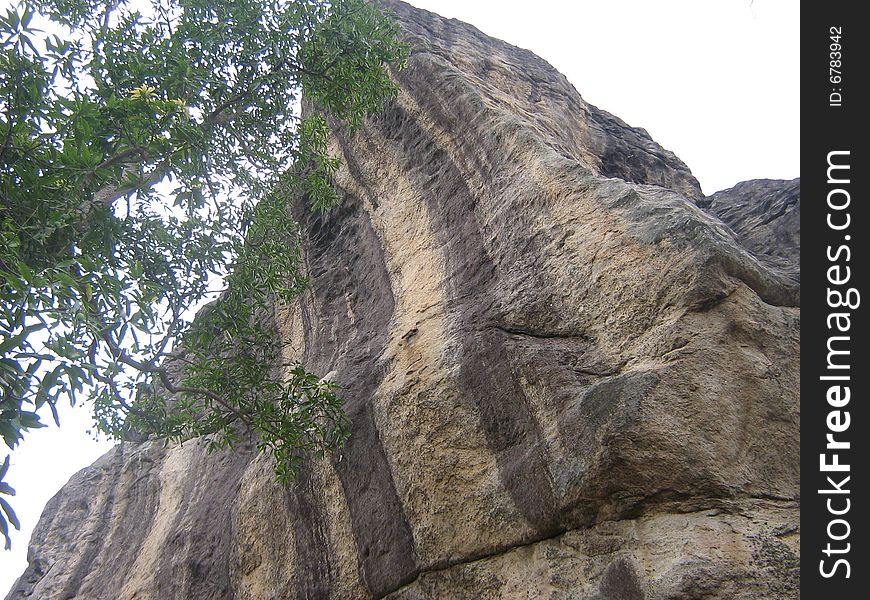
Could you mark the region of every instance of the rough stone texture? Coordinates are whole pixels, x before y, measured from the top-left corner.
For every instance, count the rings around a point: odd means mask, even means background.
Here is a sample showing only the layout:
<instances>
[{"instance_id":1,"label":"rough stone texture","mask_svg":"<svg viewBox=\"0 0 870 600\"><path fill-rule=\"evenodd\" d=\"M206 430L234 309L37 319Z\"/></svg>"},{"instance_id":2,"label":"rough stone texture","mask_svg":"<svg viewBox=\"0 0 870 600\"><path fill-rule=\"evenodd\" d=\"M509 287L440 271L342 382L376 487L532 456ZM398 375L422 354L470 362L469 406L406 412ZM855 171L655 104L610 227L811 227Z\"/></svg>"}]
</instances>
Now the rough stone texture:
<instances>
[{"instance_id":1,"label":"rough stone texture","mask_svg":"<svg viewBox=\"0 0 870 600\"><path fill-rule=\"evenodd\" d=\"M287 355L340 382L354 423L352 439L336 457L310 464L288 490L276 485L269 462L244 448L230 454L206 455L198 444L164 448L154 442L122 445L74 478L47 507L30 547L30 566L7 598L119 599L428 598L726 599L798 598L799 283L743 247L764 242L751 224L733 229L695 205L706 203L686 166L640 131L585 103L561 75L530 53L484 36L472 27L391 1L414 49L408 68L395 75L402 88L398 100L354 134L337 131L333 141L345 164L336 180L344 200L326 215L300 209L297 216L307 232L311 287L297 306L277 310L279 329L295 345Z\"/></svg>"},{"instance_id":2,"label":"rough stone texture","mask_svg":"<svg viewBox=\"0 0 870 600\"><path fill-rule=\"evenodd\" d=\"M569 531L559 536L509 550L497 555L454 565L444 570L424 573L415 583L387 596L391 600L417 600L440 598L476 600L481 597L618 600L643 600L683 598L798 598L798 541L791 511L760 502L743 504L740 511L712 510L677 514L659 513L633 519L604 522L587 529ZM758 531L748 536L740 532Z\"/></svg>"},{"instance_id":3,"label":"rough stone texture","mask_svg":"<svg viewBox=\"0 0 870 600\"><path fill-rule=\"evenodd\" d=\"M794 280L799 281L800 273L800 178L791 181L777 180L753 180L740 183L732 188L718 192L698 202L699 206L718 217L734 231L740 242L762 261L773 267L781 270Z\"/></svg>"}]
</instances>

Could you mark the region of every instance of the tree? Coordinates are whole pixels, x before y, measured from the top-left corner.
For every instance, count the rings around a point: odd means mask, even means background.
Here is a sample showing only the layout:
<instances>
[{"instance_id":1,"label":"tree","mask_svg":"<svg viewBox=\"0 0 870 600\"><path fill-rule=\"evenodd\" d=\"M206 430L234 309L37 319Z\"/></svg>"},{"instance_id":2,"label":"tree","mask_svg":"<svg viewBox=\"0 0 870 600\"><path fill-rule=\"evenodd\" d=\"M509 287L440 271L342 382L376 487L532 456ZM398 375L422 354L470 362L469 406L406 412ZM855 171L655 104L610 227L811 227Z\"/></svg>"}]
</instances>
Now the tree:
<instances>
[{"instance_id":1,"label":"tree","mask_svg":"<svg viewBox=\"0 0 870 600\"><path fill-rule=\"evenodd\" d=\"M205 437L210 448L224 448L251 431L260 451L273 455L279 480L292 478L305 452L319 455L344 443L350 426L334 386L296 364L283 364L269 316L276 303L288 303L305 288L298 225L289 217L288 203L301 196L322 209L337 201L330 181L339 163L328 151L326 113L351 129L396 93L387 66L400 66L406 56L395 24L365 0L154 0L138 9L126 0L36 0L0 15L0 433L12 449L29 429L45 426L39 416L46 406L57 420L58 401L92 401L98 429L118 438L137 430L171 440ZM12 508L0 497L0 525L9 548L8 521L18 527ZM298 109L302 93L320 109L304 119ZM47 35L33 24L42 20L64 33ZM3 479L8 459L0 471L0 494L13 493ZM193 309L218 295L194 321Z\"/></svg>"}]
</instances>

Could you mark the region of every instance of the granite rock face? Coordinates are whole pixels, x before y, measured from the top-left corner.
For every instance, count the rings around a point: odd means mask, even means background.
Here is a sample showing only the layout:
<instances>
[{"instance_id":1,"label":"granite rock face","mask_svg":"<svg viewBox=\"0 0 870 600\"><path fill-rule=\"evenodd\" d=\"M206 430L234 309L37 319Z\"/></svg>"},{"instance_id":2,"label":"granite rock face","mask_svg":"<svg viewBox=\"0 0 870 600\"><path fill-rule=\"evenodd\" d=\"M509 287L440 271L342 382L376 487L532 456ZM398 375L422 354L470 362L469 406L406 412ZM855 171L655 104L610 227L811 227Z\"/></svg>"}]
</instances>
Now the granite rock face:
<instances>
[{"instance_id":1,"label":"granite rock face","mask_svg":"<svg viewBox=\"0 0 870 600\"><path fill-rule=\"evenodd\" d=\"M344 165L337 179L343 202L325 215L300 208L297 217L306 229L311 286L299 305L275 309L281 333L295 344L287 354L342 384L354 434L340 454L309 464L289 489L276 484L270 463L247 448L208 456L200 445L122 444L73 479L48 505L30 546L30 566L7 598L219 599L323 598L462 599L530 598L619 600L798 598L799 282L765 257L778 252L762 207L752 204L756 189L767 199L767 183L706 199L686 166L643 132L584 102L563 76L535 55L485 36L470 26L390 1L414 49L407 68L395 75L402 93L384 112L352 135L337 129L332 142ZM797 241L797 207L785 213L772 229Z\"/></svg>"},{"instance_id":2,"label":"granite rock face","mask_svg":"<svg viewBox=\"0 0 870 600\"><path fill-rule=\"evenodd\" d=\"M775 180L753 180L740 183L732 188L718 192L698 202L699 206L718 217L732 229L742 244L761 260L774 268L778 268L795 281L800 281L800 178L791 181Z\"/></svg>"}]
</instances>

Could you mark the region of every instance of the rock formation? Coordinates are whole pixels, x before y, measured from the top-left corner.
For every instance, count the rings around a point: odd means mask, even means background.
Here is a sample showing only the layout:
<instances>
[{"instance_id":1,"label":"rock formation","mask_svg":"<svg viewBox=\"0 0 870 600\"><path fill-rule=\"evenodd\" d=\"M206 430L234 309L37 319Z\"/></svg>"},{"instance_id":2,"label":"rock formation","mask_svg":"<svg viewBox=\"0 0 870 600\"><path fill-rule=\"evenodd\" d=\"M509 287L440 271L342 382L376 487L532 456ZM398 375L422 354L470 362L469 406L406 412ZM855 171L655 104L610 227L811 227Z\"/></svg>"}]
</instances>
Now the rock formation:
<instances>
[{"instance_id":1,"label":"rock formation","mask_svg":"<svg viewBox=\"0 0 870 600\"><path fill-rule=\"evenodd\" d=\"M787 182L774 180L756 180L743 182L730 189L718 192L697 203L718 217L732 229L739 241L757 257L769 265L786 273L796 282L800 280L800 179Z\"/></svg>"},{"instance_id":2,"label":"rock formation","mask_svg":"<svg viewBox=\"0 0 870 600\"><path fill-rule=\"evenodd\" d=\"M537 56L481 34L471 26L390 1L413 49L408 67L395 75L402 92L386 111L353 134L337 130L332 143L344 162L337 180L343 202L326 215L300 208L298 216L306 231L311 287L297 306L275 312L281 333L296 344L291 354L317 373L334 372L354 423L352 437L340 454L308 465L289 489L276 484L269 462L245 447L210 455L197 443L166 447L155 441L122 444L80 473L48 504L31 543L28 568L7 598L74 599L420 599L581 598L605 600L798 598L799 285L790 244L798 244L797 184L754 181L705 199L687 167L645 133L586 103L564 77Z\"/></svg>"}]
</instances>

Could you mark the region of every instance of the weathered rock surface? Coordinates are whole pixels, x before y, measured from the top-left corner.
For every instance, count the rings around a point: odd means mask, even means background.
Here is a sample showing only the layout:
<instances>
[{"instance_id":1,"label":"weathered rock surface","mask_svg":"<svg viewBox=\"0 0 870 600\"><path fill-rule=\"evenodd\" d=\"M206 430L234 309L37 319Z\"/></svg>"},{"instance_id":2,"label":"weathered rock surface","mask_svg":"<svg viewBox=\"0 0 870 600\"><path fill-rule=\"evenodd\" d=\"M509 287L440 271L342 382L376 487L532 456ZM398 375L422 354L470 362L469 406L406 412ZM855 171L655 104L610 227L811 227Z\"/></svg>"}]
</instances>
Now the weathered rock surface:
<instances>
[{"instance_id":1,"label":"weathered rock surface","mask_svg":"<svg viewBox=\"0 0 870 600\"><path fill-rule=\"evenodd\" d=\"M480 34L470 26L390 1L414 48L408 68L396 75L402 94L383 114L352 135L338 130L333 141L345 164L337 179L344 201L328 214L298 213L307 233L311 287L299 305L276 312L282 334L297 343L291 353L316 372L335 372L354 423L352 439L338 456L310 464L288 490L276 485L269 462L245 449L207 456L199 445L123 444L77 475L48 505L32 541L29 566L8 599L355 598L749 599L798 597L799 284L759 255L772 250L759 227L731 228L695 203L718 213L719 197L707 202L686 166L644 133L585 103L563 77L536 56Z\"/></svg>"},{"instance_id":2,"label":"weathered rock surface","mask_svg":"<svg viewBox=\"0 0 870 600\"><path fill-rule=\"evenodd\" d=\"M777 180L753 180L740 183L732 188L718 192L698 202L699 206L718 217L734 231L740 242L762 261L773 267L781 270L795 281L800 281L800 178L791 181Z\"/></svg>"}]
</instances>

